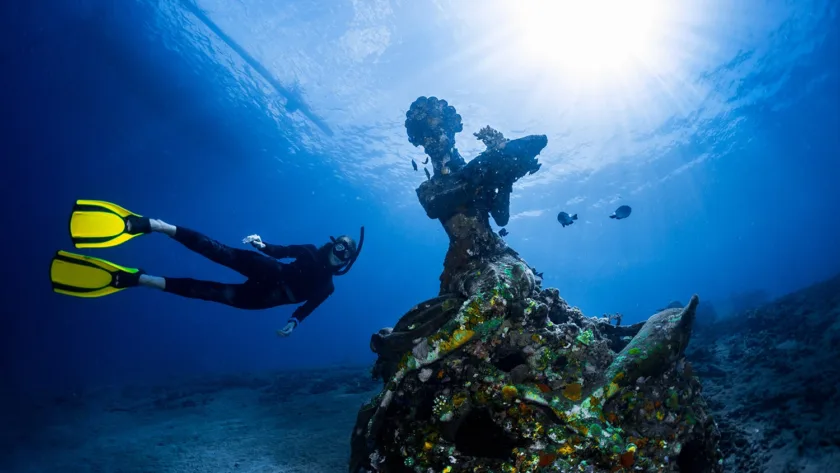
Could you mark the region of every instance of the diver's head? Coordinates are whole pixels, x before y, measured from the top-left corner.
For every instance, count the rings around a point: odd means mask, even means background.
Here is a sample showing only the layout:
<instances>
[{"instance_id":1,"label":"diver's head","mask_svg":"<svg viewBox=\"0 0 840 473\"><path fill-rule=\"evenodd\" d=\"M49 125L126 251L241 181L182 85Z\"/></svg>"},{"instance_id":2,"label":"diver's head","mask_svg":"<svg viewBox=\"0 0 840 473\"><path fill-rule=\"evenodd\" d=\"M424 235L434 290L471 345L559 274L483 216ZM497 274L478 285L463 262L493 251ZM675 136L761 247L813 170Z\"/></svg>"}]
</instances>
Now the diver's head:
<instances>
[{"instance_id":1,"label":"diver's head","mask_svg":"<svg viewBox=\"0 0 840 473\"><path fill-rule=\"evenodd\" d=\"M358 246L355 240L345 234L337 238L331 237L331 242L329 245L328 259L330 267L332 267L335 274L340 275L346 274L355 262L360 252L364 242L364 227L362 227Z\"/></svg>"},{"instance_id":2,"label":"diver's head","mask_svg":"<svg viewBox=\"0 0 840 473\"><path fill-rule=\"evenodd\" d=\"M329 253L329 262L331 266L339 268L345 265L351 261L356 252L357 246L355 241L348 236L343 235L333 240L331 250Z\"/></svg>"}]
</instances>

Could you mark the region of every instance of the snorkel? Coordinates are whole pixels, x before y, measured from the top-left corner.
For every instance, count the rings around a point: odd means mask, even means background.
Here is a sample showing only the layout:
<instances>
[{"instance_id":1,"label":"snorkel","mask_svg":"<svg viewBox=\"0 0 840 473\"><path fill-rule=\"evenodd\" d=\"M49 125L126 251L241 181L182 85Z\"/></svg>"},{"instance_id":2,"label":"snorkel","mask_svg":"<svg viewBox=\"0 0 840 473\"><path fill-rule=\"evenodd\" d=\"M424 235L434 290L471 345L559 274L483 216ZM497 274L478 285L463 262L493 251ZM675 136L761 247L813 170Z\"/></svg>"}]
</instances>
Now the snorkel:
<instances>
[{"instance_id":1,"label":"snorkel","mask_svg":"<svg viewBox=\"0 0 840 473\"><path fill-rule=\"evenodd\" d=\"M357 247L354 253L346 264L335 271L334 270L334 275L343 275L347 273L353 265L357 259L362 249L364 241L365 233L365 229L363 225L360 230L360 236ZM334 245L337 239L331 236L330 238Z\"/></svg>"}]
</instances>

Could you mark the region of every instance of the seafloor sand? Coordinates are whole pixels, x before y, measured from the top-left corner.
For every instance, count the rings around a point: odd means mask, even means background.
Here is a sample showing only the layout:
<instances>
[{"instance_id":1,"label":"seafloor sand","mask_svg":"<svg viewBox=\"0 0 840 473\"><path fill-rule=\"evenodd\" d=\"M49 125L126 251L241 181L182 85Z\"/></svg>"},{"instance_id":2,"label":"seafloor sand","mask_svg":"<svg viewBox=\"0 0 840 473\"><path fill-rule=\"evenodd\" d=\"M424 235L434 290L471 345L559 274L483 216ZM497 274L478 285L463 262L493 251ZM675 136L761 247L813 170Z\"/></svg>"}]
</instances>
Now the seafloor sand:
<instances>
[{"instance_id":1,"label":"seafloor sand","mask_svg":"<svg viewBox=\"0 0 840 473\"><path fill-rule=\"evenodd\" d=\"M359 406L371 398L377 386L369 381L364 369L340 369L332 372L310 373L289 372L262 376L236 376L197 380L181 386L110 389L38 403L35 413L22 414L13 425L3 426L0 472L41 473L132 473L203 472L317 473L346 472L349 453L349 438Z\"/></svg>"}]
</instances>

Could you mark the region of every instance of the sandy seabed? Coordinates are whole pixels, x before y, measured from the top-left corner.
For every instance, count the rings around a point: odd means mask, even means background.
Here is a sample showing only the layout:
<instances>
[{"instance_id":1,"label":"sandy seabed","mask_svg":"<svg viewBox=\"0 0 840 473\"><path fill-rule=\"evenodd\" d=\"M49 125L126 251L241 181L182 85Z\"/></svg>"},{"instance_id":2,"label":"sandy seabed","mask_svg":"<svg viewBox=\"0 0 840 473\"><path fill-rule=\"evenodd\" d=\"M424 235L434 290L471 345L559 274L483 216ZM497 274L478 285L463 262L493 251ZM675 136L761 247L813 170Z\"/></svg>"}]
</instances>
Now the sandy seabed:
<instances>
[{"instance_id":1,"label":"sandy seabed","mask_svg":"<svg viewBox=\"0 0 840 473\"><path fill-rule=\"evenodd\" d=\"M214 473L218 472L265 473L345 473L348 467L349 441L358 408L376 393L377 385L367 381L366 369L324 370L313 375L291 372L256 375L227 376L199 379L175 386L103 388L83 396L75 394L39 402L5 425L0 452L0 473Z\"/></svg>"}]
</instances>

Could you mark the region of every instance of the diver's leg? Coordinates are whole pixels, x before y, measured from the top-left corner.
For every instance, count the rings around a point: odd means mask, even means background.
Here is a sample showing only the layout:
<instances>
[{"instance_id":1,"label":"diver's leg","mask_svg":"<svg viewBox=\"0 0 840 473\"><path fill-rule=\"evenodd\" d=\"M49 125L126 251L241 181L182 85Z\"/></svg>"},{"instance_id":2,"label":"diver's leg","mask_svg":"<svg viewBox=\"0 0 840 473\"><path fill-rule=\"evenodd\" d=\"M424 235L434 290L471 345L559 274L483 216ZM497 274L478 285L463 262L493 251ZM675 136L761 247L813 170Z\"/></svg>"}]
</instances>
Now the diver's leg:
<instances>
[{"instance_id":1,"label":"diver's leg","mask_svg":"<svg viewBox=\"0 0 840 473\"><path fill-rule=\"evenodd\" d=\"M189 278L167 278L145 274L139 277L138 285L161 290L185 297L223 303L232 306L235 299L236 287L241 285L228 284L210 281L197 280Z\"/></svg>"},{"instance_id":2,"label":"diver's leg","mask_svg":"<svg viewBox=\"0 0 840 473\"><path fill-rule=\"evenodd\" d=\"M272 290L272 286L264 286L251 280L241 284L231 284L185 278L156 278L159 282L147 279L145 284L141 280L141 284L159 288L166 292L189 298L221 303L235 308L255 310L269 308L291 303L282 293ZM157 283L162 281L162 285Z\"/></svg>"},{"instance_id":3,"label":"diver's leg","mask_svg":"<svg viewBox=\"0 0 840 473\"><path fill-rule=\"evenodd\" d=\"M189 278L160 278L164 280L163 291L184 297L220 303L236 307L237 295L237 284L227 284L218 282L210 281L197 280Z\"/></svg>"},{"instance_id":4,"label":"diver's leg","mask_svg":"<svg viewBox=\"0 0 840 473\"><path fill-rule=\"evenodd\" d=\"M155 232L163 233L171 237L175 236L176 227L161 220L141 217L134 217L126 220L126 230L130 233L134 230L144 233Z\"/></svg>"},{"instance_id":5,"label":"diver's leg","mask_svg":"<svg viewBox=\"0 0 840 473\"><path fill-rule=\"evenodd\" d=\"M280 277L282 266L279 262L255 251L233 248L223 244L207 236L193 230L183 227L177 227L155 219L150 219L150 225L153 231L161 232L171 237L193 251L217 263L230 268L249 278L258 280L263 279L275 279Z\"/></svg>"}]
</instances>

